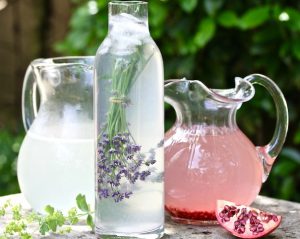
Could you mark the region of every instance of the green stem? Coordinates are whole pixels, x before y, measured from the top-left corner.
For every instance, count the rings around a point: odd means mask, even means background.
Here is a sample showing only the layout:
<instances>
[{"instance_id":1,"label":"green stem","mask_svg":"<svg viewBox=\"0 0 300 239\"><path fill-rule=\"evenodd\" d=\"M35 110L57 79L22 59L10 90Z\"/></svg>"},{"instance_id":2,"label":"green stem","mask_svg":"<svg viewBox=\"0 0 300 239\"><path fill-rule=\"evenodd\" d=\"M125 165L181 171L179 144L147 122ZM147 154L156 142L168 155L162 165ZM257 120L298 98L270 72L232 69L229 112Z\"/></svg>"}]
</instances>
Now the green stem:
<instances>
[{"instance_id":1,"label":"green stem","mask_svg":"<svg viewBox=\"0 0 300 239\"><path fill-rule=\"evenodd\" d=\"M138 48L135 53L132 54L130 58L127 55L126 59L121 57L116 59L114 69L112 73L111 80L112 80L111 89L114 94L109 105L106 126L102 131L107 133L110 141L113 137L119 133L130 133L128 127L128 123L126 119L126 104L130 103L128 96L132 87L135 83L137 79L143 71L150 60L152 58L153 54L146 59L144 59L141 53L142 50ZM114 157L110 157L112 161Z\"/></svg>"}]
</instances>

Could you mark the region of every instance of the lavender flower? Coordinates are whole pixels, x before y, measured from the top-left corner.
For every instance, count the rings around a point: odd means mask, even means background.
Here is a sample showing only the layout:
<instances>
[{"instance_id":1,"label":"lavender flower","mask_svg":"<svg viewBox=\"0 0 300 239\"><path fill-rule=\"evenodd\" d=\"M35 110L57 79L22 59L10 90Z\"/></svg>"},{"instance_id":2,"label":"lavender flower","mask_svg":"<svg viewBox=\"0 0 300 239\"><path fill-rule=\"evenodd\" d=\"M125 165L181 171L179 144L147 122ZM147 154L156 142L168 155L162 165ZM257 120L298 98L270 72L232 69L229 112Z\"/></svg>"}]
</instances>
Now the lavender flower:
<instances>
[{"instance_id":1,"label":"lavender flower","mask_svg":"<svg viewBox=\"0 0 300 239\"><path fill-rule=\"evenodd\" d=\"M124 195L125 198L129 198L130 196L131 195L134 193L130 192L125 192Z\"/></svg>"},{"instance_id":2,"label":"lavender flower","mask_svg":"<svg viewBox=\"0 0 300 239\"><path fill-rule=\"evenodd\" d=\"M157 145L158 149L159 148L164 146L164 140L161 140Z\"/></svg>"},{"instance_id":3,"label":"lavender flower","mask_svg":"<svg viewBox=\"0 0 300 239\"><path fill-rule=\"evenodd\" d=\"M149 171L142 171L142 173L140 175L140 180L144 181L146 178L146 177L150 175L152 173Z\"/></svg>"},{"instance_id":4,"label":"lavender flower","mask_svg":"<svg viewBox=\"0 0 300 239\"><path fill-rule=\"evenodd\" d=\"M110 198L117 202L121 202L122 200L130 198L133 193L130 189L129 185L133 185L139 180L144 181L151 175L151 171L145 168L156 163L155 156L155 149L150 149L147 156L141 152L141 146L135 143L128 132L118 133L110 139L106 133L102 134L97 146L97 171L98 193L98 199L106 199ZM127 184L128 186L123 186Z\"/></svg>"},{"instance_id":5,"label":"lavender flower","mask_svg":"<svg viewBox=\"0 0 300 239\"><path fill-rule=\"evenodd\" d=\"M99 197L102 198L108 198L110 196L109 191L108 189L100 189L99 192Z\"/></svg>"}]
</instances>

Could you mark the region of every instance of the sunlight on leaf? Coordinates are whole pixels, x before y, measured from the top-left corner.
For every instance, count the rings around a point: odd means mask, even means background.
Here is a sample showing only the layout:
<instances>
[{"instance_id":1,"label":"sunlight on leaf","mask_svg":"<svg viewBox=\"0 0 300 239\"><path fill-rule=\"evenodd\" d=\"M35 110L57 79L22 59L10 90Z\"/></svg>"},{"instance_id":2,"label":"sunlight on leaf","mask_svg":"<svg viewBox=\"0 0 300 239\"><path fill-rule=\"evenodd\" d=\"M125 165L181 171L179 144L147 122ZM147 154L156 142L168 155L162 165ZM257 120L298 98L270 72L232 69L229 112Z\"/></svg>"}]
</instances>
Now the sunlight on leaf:
<instances>
[{"instance_id":1,"label":"sunlight on leaf","mask_svg":"<svg viewBox=\"0 0 300 239\"><path fill-rule=\"evenodd\" d=\"M207 18L203 20L199 23L198 30L195 36L194 37L194 42L199 48L203 48L213 37L215 33L216 27L215 23L212 18Z\"/></svg>"},{"instance_id":2,"label":"sunlight on leaf","mask_svg":"<svg viewBox=\"0 0 300 239\"><path fill-rule=\"evenodd\" d=\"M180 6L181 4L182 9L188 13L192 12L196 7L198 2L197 0L183 0L185 1L180 1Z\"/></svg>"},{"instance_id":3,"label":"sunlight on leaf","mask_svg":"<svg viewBox=\"0 0 300 239\"><path fill-rule=\"evenodd\" d=\"M242 17L239 24L242 29L251 29L257 27L261 25L270 18L270 8L267 6L262 6L264 7L259 7L248 10Z\"/></svg>"},{"instance_id":4,"label":"sunlight on leaf","mask_svg":"<svg viewBox=\"0 0 300 239\"><path fill-rule=\"evenodd\" d=\"M226 12L222 12L219 16L218 19L218 23L221 25L225 27L233 27L238 25L238 22L239 20L235 12L231 11L224 11Z\"/></svg>"}]
</instances>

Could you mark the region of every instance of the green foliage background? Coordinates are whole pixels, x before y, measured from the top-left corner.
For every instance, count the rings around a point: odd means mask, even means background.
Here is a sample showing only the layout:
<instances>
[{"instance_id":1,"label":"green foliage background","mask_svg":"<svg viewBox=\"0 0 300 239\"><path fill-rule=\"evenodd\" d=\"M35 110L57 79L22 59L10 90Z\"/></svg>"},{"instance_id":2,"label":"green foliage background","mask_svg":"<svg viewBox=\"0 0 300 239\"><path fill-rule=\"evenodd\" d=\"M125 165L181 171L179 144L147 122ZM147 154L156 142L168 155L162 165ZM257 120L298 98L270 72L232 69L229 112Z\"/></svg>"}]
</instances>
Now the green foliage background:
<instances>
[{"instance_id":1,"label":"green foliage background","mask_svg":"<svg viewBox=\"0 0 300 239\"><path fill-rule=\"evenodd\" d=\"M24 136L23 134L17 135L8 130L0 130L0 196L3 195L13 194L19 191L19 187L16 178L16 165L18 153L21 145L22 140Z\"/></svg>"},{"instance_id":2,"label":"green foliage background","mask_svg":"<svg viewBox=\"0 0 300 239\"><path fill-rule=\"evenodd\" d=\"M300 123L300 110L298 106L300 87L300 2L280 0L276 1L266 0L234 0L230 1L220 0L149 0L149 23L151 33L163 55L165 67L165 78L180 78L197 79L202 81L208 86L214 88L228 88L234 86L234 77L239 76L243 77L252 73L261 73L270 77L279 85L287 99L289 109L290 123L289 132L285 146L277 161L267 182L263 185L262 193L271 196L300 202L300 179ZM70 30L65 40L55 45L56 52L66 55L94 55L99 45L106 35L108 22L107 13L107 0L99 0L87 1L73 0L76 5L70 23ZM273 101L263 89L257 88L256 94L253 100L244 104L238 114L238 122L243 131L258 145L265 145L273 134L276 117ZM174 121L174 111L166 104L166 128L170 127ZM0 193L9 193L8 189L3 191L1 187ZM0 164L0 173L4 172Z\"/></svg>"}]
</instances>

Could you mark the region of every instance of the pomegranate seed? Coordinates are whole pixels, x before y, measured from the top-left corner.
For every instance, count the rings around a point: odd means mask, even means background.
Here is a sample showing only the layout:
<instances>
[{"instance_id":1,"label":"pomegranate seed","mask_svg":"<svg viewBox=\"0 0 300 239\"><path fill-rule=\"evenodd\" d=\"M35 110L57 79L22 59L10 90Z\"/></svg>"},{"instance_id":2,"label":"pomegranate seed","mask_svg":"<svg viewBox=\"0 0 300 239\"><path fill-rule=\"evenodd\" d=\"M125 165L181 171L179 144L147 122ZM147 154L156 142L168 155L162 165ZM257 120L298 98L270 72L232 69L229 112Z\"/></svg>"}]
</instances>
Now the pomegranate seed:
<instances>
[{"instance_id":1,"label":"pomegranate seed","mask_svg":"<svg viewBox=\"0 0 300 239\"><path fill-rule=\"evenodd\" d=\"M237 231L239 234L243 234L245 232L245 228L246 227L243 226L239 227Z\"/></svg>"},{"instance_id":2,"label":"pomegranate seed","mask_svg":"<svg viewBox=\"0 0 300 239\"><path fill-rule=\"evenodd\" d=\"M278 217L275 215L274 214L272 218L274 222L277 222L278 221Z\"/></svg>"},{"instance_id":3,"label":"pomegranate seed","mask_svg":"<svg viewBox=\"0 0 300 239\"><path fill-rule=\"evenodd\" d=\"M215 212L199 211L191 211L187 209L181 209L173 207L167 206L165 206L165 209L169 212L171 216L181 218L193 220L204 220L211 221L216 220ZM223 218L225 216L225 213L223 217L221 215L219 216Z\"/></svg>"}]
</instances>

